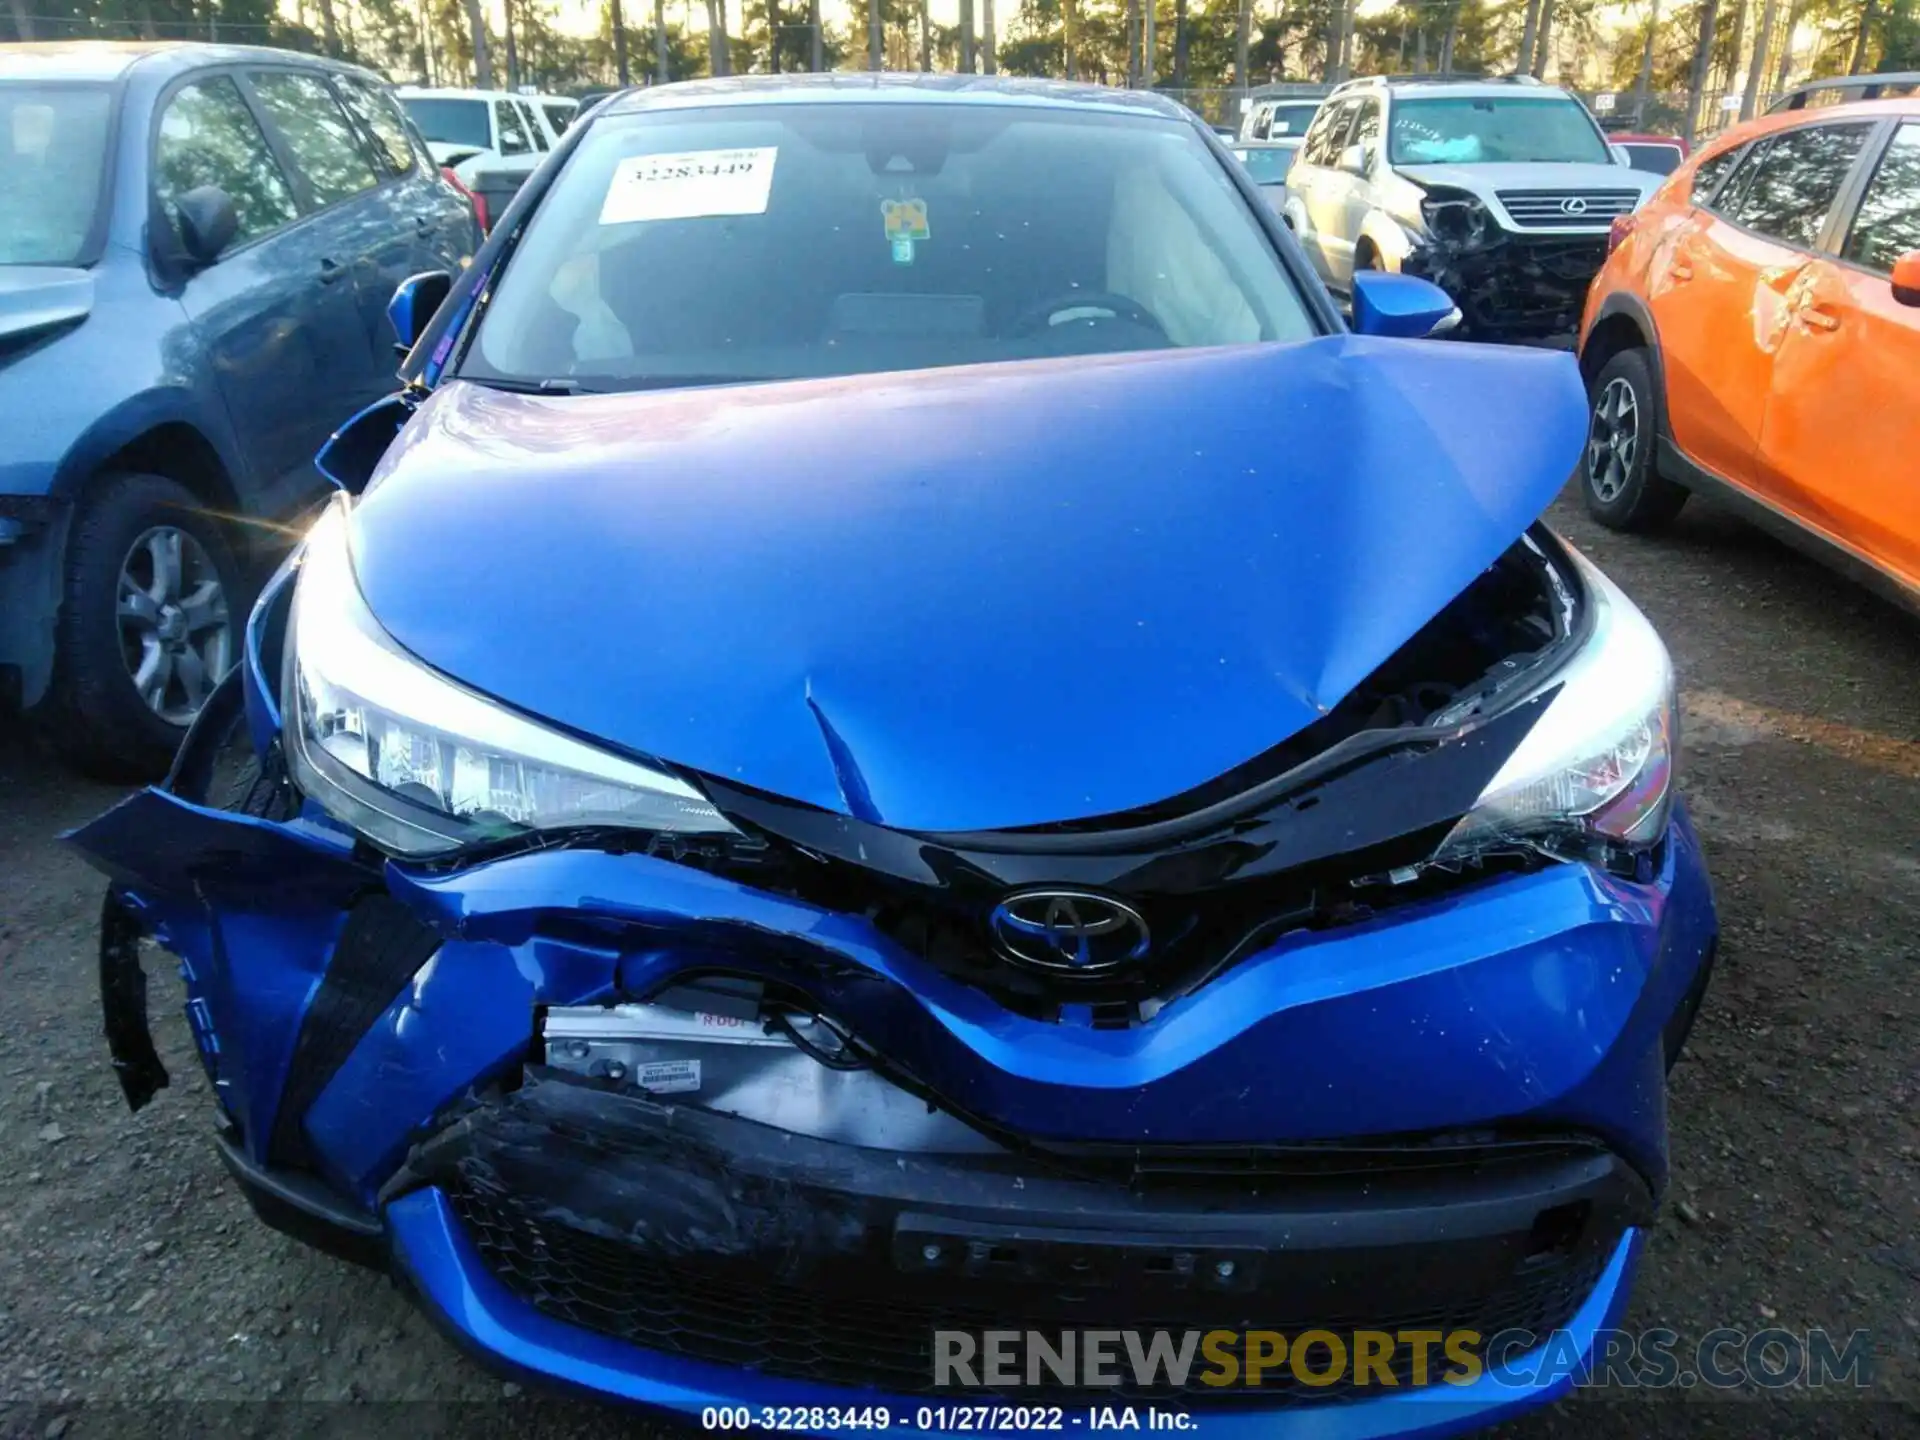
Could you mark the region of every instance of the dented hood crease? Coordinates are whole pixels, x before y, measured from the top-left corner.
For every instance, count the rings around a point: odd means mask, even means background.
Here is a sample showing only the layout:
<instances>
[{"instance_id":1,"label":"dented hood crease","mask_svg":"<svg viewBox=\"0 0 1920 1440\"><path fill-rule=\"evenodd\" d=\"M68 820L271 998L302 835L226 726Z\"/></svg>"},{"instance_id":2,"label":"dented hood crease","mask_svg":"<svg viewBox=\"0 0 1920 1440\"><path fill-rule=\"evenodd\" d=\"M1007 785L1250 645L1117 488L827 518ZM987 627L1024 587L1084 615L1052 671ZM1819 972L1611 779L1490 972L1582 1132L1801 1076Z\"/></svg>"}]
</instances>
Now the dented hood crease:
<instances>
[{"instance_id":1,"label":"dented hood crease","mask_svg":"<svg viewBox=\"0 0 1920 1440\"><path fill-rule=\"evenodd\" d=\"M1574 464L1585 428L1583 393L1570 355L1340 336L1298 344L1164 352L749 386L583 397L522 396L453 381L431 397L400 437L354 513L354 565L371 611L399 642L431 665L516 708L614 746L875 823L926 831L995 829L1121 813L1191 789L1282 742L1336 703L1500 554L1550 502Z\"/></svg>"}]
</instances>

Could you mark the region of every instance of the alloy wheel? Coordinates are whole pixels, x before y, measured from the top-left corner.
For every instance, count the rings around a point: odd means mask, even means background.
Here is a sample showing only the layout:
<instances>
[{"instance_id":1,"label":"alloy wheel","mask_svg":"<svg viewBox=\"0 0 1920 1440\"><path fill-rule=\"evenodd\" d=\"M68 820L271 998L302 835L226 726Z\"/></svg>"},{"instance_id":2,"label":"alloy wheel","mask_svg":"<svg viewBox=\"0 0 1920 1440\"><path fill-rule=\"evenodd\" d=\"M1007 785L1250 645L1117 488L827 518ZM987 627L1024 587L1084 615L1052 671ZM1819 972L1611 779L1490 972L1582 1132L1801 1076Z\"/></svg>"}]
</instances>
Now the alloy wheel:
<instances>
[{"instance_id":1,"label":"alloy wheel","mask_svg":"<svg viewBox=\"0 0 1920 1440\"><path fill-rule=\"evenodd\" d=\"M230 664L229 604L220 576L206 550L190 533L172 526L155 526L137 537L122 563L117 588L117 622L122 655L129 676L145 705L166 723L183 727L190 723Z\"/></svg>"},{"instance_id":2,"label":"alloy wheel","mask_svg":"<svg viewBox=\"0 0 1920 1440\"><path fill-rule=\"evenodd\" d=\"M1632 473L1639 439L1639 408L1633 389L1625 378L1615 377L1604 387L1594 406L1587 449L1587 479L1596 501L1609 505L1622 494Z\"/></svg>"}]
</instances>

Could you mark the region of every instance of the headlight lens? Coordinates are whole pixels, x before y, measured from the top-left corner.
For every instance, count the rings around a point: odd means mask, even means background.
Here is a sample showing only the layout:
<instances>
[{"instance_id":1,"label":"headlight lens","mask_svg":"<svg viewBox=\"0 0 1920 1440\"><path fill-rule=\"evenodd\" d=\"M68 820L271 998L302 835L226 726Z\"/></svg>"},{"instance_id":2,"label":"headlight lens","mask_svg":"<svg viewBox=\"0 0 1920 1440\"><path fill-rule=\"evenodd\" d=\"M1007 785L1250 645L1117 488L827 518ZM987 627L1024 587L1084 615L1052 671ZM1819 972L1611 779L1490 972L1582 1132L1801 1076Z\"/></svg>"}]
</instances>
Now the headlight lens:
<instances>
[{"instance_id":1,"label":"headlight lens","mask_svg":"<svg viewBox=\"0 0 1920 1440\"><path fill-rule=\"evenodd\" d=\"M1665 647L1647 620L1616 586L1581 556L1572 556L1585 585L1593 624L1584 648L1546 683L1560 688L1540 718L1485 788L1473 809L1457 823L1436 854L1436 860L1454 859L1519 842L1567 853L1591 854L1595 849L1649 844L1663 833L1671 806L1676 734L1673 671Z\"/></svg>"},{"instance_id":2,"label":"headlight lens","mask_svg":"<svg viewBox=\"0 0 1920 1440\"><path fill-rule=\"evenodd\" d=\"M308 535L292 605L283 708L289 731L288 756L297 782L309 796L385 850L412 857L446 853L474 843L533 831L608 826L684 834L738 833L698 791L676 776L612 754L525 719L430 669L405 651L380 628L358 591L348 548L347 502L332 505Z\"/></svg>"}]
</instances>

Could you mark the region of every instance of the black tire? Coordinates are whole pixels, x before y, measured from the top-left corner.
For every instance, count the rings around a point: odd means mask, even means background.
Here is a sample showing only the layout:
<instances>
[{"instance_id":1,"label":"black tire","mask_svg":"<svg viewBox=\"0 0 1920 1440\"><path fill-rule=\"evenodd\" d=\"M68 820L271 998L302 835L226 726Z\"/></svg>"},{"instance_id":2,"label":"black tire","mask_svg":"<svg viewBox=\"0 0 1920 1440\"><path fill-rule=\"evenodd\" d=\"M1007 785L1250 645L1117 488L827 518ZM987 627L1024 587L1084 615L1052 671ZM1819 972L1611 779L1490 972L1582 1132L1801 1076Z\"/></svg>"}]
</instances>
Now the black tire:
<instances>
[{"instance_id":1,"label":"black tire","mask_svg":"<svg viewBox=\"0 0 1920 1440\"><path fill-rule=\"evenodd\" d=\"M1615 354L1589 385L1590 430L1580 464L1581 488L1589 514L1604 526L1621 531L1648 532L1672 521L1686 502L1689 491L1658 473L1656 462L1663 404L1645 349L1634 348Z\"/></svg>"},{"instance_id":2,"label":"black tire","mask_svg":"<svg viewBox=\"0 0 1920 1440\"><path fill-rule=\"evenodd\" d=\"M163 776L192 716L196 690L204 696L220 676L207 673L210 655L229 667L238 654L244 613L243 576L220 526L190 492L174 482L151 474L104 475L90 489L74 516L68 544L52 686L39 714L52 747L78 769L103 779L128 782ZM183 536L172 549L174 586L190 604L155 604L152 624L121 614L122 576L135 576L147 565L153 591L164 594L152 537ZM166 677L148 684L153 703L142 697L129 656L146 648L146 626ZM218 589L218 605L205 600L209 583ZM175 625L198 627L174 637L167 632ZM214 650L214 636L224 634L224 651ZM193 648L191 677L184 657Z\"/></svg>"}]
</instances>

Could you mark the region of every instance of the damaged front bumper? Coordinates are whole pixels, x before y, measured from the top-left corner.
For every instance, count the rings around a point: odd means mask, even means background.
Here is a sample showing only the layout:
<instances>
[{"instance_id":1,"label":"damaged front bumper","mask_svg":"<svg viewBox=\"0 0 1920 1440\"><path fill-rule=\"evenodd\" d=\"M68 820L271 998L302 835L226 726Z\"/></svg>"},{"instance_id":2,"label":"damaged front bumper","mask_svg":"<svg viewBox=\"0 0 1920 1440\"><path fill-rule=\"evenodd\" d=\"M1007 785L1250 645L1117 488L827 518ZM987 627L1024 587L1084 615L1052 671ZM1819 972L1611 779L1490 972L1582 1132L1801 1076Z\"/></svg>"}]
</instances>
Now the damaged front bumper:
<instances>
[{"instance_id":1,"label":"damaged front bumper","mask_svg":"<svg viewBox=\"0 0 1920 1440\"><path fill-rule=\"evenodd\" d=\"M1606 259L1606 235L1519 235L1490 225L1469 239L1450 240L1432 235L1415 244L1401 262L1401 272L1432 281L1446 291L1462 312L1459 338L1487 341L1536 340L1572 336L1577 330L1589 285Z\"/></svg>"},{"instance_id":2,"label":"damaged front bumper","mask_svg":"<svg viewBox=\"0 0 1920 1440\"><path fill-rule=\"evenodd\" d=\"M1282 929L1209 980L1120 1025L1079 1006L1026 1014L937 964L870 917L642 852L553 846L441 868L382 858L295 794L279 772L272 657L251 644L244 676L217 691L166 787L139 793L70 838L111 880L100 954L110 1047L136 1109L166 1080L146 1032L139 938L150 934L180 958L194 1036L223 1113L222 1154L263 1219L340 1252L391 1267L458 1341L507 1370L687 1413L711 1404L889 1405L901 1429L919 1406L983 1398L931 1388L934 1330L1335 1328L1563 1331L1582 1355L1622 1308L1640 1237L1666 1178L1665 1079L1707 975L1716 926L1698 846L1682 809L1649 868L1629 878L1571 862L1485 879L1337 926ZM1527 1351L1471 1386L1424 1389L1028 1393L1050 1403L1145 1399L1207 1411L1206 1425L1360 1435L1475 1426L1564 1390L1571 1366L1530 1372ZM221 808L208 804L217 744L243 714L264 775Z\"/></svg>"}]
</instances>

